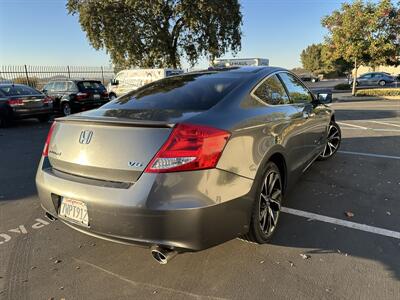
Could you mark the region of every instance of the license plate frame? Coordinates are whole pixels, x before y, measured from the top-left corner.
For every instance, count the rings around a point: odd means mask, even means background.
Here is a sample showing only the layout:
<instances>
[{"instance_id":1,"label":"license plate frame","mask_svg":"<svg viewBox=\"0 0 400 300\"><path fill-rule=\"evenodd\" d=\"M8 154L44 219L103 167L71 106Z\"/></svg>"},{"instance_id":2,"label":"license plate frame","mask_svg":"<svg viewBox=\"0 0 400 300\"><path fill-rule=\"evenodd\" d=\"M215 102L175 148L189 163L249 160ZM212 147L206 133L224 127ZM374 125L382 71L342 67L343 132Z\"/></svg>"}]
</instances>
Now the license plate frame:
<instances>
[{"instance_id":1,"label":"license plate frame","mask_svg":"<svg viewBox=\"0 0 400 300\"><path fill-rule=\"evenodd\" d=\"M59 217L70 222L84 226L89 228L89 218L87 206L85 202L79 200L73 199L66 197L62 197L60 206L59 211Z\"/></svg>"},{"instance_id":2,"label":"license plate frame","mask_svg":"<svg viewBox=\"0 0 400 300\"><path fill-rule=\"evenodd\" d=\"M100 100L101 98L102 97L98 94L93 94L93 99L96 100Z\"/></svg>"}]
</instances>

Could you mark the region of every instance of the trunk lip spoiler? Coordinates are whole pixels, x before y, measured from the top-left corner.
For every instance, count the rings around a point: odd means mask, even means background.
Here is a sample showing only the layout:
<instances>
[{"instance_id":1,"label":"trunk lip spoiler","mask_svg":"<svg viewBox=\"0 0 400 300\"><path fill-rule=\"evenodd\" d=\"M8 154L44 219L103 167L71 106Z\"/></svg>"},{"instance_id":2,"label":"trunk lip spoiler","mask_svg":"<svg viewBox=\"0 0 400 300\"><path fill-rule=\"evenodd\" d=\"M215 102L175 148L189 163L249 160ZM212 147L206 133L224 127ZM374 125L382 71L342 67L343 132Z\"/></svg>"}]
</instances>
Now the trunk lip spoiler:
<instances>
[{"instance_id":1,"label":"trunk lip spoiler","mask_svg":"<svg viewBox=\"0 0 400 300\"><path fill-rule=\"evenodd\" d=\"M145 127L166 128L173 128L177 123L171 123L160 121L152 121L134 120L122 118L89 117L73 116L69 116L67 117L62 117L54 119L57 122L80 123L82 122L94 124L105 124L113 126L139 127Z\"/></svg>"}]
</instances>

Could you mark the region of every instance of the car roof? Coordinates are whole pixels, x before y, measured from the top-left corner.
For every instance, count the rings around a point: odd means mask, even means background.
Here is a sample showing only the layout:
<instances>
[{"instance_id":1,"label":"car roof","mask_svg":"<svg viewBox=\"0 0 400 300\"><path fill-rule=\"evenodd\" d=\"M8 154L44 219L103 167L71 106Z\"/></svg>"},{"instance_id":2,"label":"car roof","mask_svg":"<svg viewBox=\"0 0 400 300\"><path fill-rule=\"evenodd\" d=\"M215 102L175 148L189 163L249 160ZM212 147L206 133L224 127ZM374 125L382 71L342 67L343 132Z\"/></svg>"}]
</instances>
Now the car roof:
<instances>
[{"instance_id":1,"label":"car roof","mask_svg":"<svg viewBox=\"0 0 400 300\"><path fill-rule=\"evenodd\" d=\"M74 79L53 79L55 80L51 80L47 83L58 82L76 82L74 83L81 82L101 82L101 80L91 79L80 79L82 80Z\"/></svg>"},{"instance_id":2,"label":"car roof","mask_svg":"<svg viewBox=\"0 0 400 300\"><path fill-rule=\"evenodd\" d=\"M177 75L178 76L182 76L196 74L206 74L225 73L234 75L235 74L239 74L246 75L250 77L252 76L256 77L260 75L260 73L264 74L264 75L272 73L279 71L288 71L285 69L277 67L261 66L248 66L238 67L234 66L236 67L211 67L205 70L202 70L185 73Z\"/></svg>"},{"instance_id":3,"label":"car roof","mask_svg":"<svg viewBox=\"0 0 400 300\"><path fill-rule=\"evenodd\" d=\"M4 87L15 86L22 86L26 87L26 86L31 88L33 88L28 85L21 84L5 83L0 83L0 87Z\"/></svg>"}]
</instances>

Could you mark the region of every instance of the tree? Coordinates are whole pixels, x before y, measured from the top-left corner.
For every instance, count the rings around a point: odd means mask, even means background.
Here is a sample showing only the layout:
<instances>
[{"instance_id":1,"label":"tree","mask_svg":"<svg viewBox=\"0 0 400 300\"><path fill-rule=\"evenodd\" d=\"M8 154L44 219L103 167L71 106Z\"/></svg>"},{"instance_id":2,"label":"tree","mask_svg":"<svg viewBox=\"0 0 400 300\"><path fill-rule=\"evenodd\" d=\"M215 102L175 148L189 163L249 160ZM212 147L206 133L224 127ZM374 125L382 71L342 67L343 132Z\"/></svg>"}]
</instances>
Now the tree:
<instances>
[{"instance_id":1,"label":"tree","mask_svg":"<svg viewBox=\"0 0 400 300\"><path fill-rule=\"evenodd\" d=\"M302 51L301 56L301 60L303 68L316 74L335 75L340 75L347 74L352 68L353 64L348 62L342 58L338 58L334 57L332 52L326 44L321 43L319 44L312 44Z\"/></svg>"},{"instance_id":2,"label":"tree","mask_svg":"<svg viewBox=\"0 0 400 300\"><path fill-rule=\"evenodd\" d=\"M301 56L301 60L303 67L304 68L314 73L323 73L324 71L324 62L322 57L323 45L321 44L312 44L302 51Z\"/></svg>"},{"instance_id":3,"label":"tree","mask_svg":"<svg viewBox=\"0 0 400 300\"><path fill-rule=\"evenodd\" d=\"M384 63L389 64L396 64L398 59L395 57L399 55L399 46L396 42L395 36L398 32L399 9L389 0L382 0L378 3L369 2L365 3L361 0L357 0L350 4L346 3L342 4L341 9L322 19L322 25L328 29L328 35L326 41L329 51L332 55L333 59L343 59L344 61L353 62L355 70L354 79L357 78L357 69L360 64L371 65L376 65ZM356 80L353 80L353 95L355 94L356 88Z\"/></svg>"},{"instance_id":4,"label":"tree","mask_svg":"<svg viewBox=\"0 0 400 300\"><path fill-rule=\"evenodd\" d=\"M241 49L241 31L242 17L238 0L150 0L146 1L136 0L104 0L100 1L84 0L68 0L67 7L70 14L78 14L81 27L85 31L91 45L96 49L106 49L114 64L121 66L156 67L178 67L181 63L181 57L185 56L189 63L193 66L201 56L207 56L211 61L229 51L236 53Z\"/></svg>"},{"instance_id":5,"label":"tree","mask_svg":"<svg viewBox=\"0 0 400 300\"><path fill-rule=\"evenodd\" d=\"M340 57L341 58L336 58L333 53L326 44L323 44L323 47L321 52L321 56L323 63L324 74L329 74L342 76L342 75L346 74L346 75L350 73L353 67L353 63L346 60Z\"/></svg>"}]
</instances>

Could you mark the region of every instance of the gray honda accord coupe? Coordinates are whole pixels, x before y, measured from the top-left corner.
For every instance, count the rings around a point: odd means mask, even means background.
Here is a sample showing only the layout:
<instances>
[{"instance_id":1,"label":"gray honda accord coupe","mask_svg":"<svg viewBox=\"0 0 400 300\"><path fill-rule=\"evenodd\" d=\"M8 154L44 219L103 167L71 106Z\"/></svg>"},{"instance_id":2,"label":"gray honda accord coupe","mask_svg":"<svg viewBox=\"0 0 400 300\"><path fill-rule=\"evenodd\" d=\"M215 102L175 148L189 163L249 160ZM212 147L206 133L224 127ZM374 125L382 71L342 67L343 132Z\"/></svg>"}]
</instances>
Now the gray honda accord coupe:
<instances>
[{"instance_id":1,"label":"gray honda accord coupe","mask_svg":"<svg viewBox=\"0 0 400 300\"><path fill-rule=\"evenodd\" d=\"M170 77L147 85L118 98L95 110L56 119L51 128L46 141L36 178L37 187L42 206L48 218L56 219L81 232L111 241L148 246L154 258L162 264L181 252L202 250L238 237L243 237L257 243L267 243L276 230L284 197L302 173L316 160L324 160L333 156L340 146L341 134L333 110L326 105L331 101L331 95L313 95L295 75L284 69L271 67L243 67L239 68L214 69Z\"/></svg>"}]
</instances>

